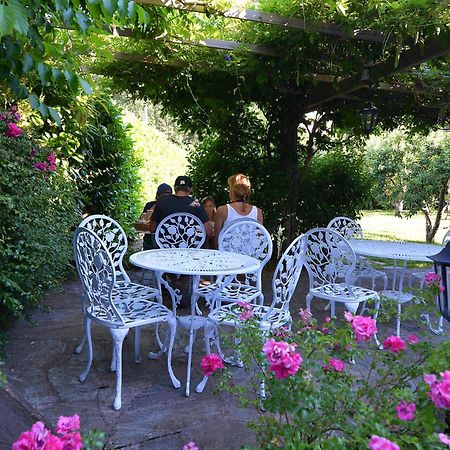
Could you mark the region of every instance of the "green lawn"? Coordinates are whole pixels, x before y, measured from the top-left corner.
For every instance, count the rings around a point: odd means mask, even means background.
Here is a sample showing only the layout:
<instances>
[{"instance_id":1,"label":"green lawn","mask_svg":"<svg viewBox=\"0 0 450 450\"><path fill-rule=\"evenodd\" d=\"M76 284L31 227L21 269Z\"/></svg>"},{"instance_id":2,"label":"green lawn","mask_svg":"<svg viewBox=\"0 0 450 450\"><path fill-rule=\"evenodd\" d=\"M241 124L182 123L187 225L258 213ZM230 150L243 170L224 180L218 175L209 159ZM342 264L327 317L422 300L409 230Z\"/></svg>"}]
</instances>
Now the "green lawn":
<instances>
[{"instance_id":1,"label":"green lawn","mask_svg":"<svg viewBox=\"0 0 450 450\"><path fill-rule=\"evenodd\" d=\"M425 242L425 218L423 214L418 214L410 218L399 218L394 216L394 212L386 211L376 210L374 211L363 211L363 215L359 222L366 238L388 240L399 240L408 241ZM435 243L441 243L444 235L448 230L450 226L450 218L441 220L439 229L434 240Z\"/></svg>"}]
</instances>

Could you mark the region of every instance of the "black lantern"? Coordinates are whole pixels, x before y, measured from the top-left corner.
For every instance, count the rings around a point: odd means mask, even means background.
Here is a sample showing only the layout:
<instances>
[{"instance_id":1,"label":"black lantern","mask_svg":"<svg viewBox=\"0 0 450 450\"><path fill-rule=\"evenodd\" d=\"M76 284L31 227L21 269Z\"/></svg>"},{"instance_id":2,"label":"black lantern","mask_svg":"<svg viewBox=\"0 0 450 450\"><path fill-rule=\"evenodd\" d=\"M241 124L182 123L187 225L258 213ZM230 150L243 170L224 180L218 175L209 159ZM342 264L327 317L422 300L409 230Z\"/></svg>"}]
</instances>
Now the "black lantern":
<instances>
[{"instance_id":1,"label":"black lantern","mask_svg":"<svg viewBox=\"0 0 450 450\"><path fill-rule=\"evenodd\" d=\"M438 302L440 311L443 317L448 321L450 321L449 301L450 275L450 242L448 242L442 251L435 255L429 257L434 263L435 272L441 277L441 282L444 288L444 291L440 292Z\"/></svg>"},{"instance_id":2,"label":"black lantern","mask_svg":"<svg viewBox=\"0 0 450 450\"><path fill-rule=\"evenodd\" d=\"M362 122L363 129L366 133L370 133L375 127L377 123L378 110L377 109L375 105L371 102L368 105L361 110Z\"/></svg>"}]
</instances>

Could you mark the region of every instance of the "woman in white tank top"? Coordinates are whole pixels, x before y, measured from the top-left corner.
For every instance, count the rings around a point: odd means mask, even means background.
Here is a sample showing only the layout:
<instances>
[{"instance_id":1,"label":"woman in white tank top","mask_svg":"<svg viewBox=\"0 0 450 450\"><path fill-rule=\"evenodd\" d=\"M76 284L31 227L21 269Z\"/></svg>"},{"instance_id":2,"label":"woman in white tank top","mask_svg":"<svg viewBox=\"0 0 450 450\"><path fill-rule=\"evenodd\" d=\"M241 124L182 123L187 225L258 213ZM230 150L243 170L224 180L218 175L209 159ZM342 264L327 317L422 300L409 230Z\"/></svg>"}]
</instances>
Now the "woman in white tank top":
<instances>
[{"instance_id":1,"label":"woman in white tank top","mask_svg":"<svg viewBox=\"0 0 450 450\"><path fill-rule=\"evenodd\" d=\"M230 223L235 220L243 218L247 218L256 220L262 224L263 222L263 216L261 210L248 202L251 191L251 186L249 178L242 174L237 174L229 177L228 179L230 203L220 206L216 212L215 219L214 244L216 249L218 245L218 237L222 229Z\"/></svg>"}]
</instances>

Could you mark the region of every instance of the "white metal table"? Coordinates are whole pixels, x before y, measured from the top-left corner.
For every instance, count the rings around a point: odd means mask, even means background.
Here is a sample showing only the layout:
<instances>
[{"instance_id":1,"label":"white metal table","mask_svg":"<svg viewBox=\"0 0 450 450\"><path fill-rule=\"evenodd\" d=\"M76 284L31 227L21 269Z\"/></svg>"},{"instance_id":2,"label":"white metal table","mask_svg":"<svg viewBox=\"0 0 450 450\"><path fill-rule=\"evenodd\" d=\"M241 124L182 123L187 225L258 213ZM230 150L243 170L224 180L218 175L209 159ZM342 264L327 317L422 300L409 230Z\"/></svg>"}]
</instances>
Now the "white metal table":
<instances>
[{"instance_id":1,"label":"white metal table","mask_svg":"<svg viewBox=\"0 0 450 450\"><path fill-rule=\"evenodd\" d=\"M189 316L177 317L180 324L184 327L189 329L188 361L186 387L186 397L190 392L190 379L194 330L201 328L205 324L206 318L196 314L196 306L197 298L196 291L202 276L217 276L216 282L219 287L214 295L219 295L222 290L236 275L254 272L259 269L260 263L257 259L244 255L225 251L187 248L163 249L141 251L130 256L130 263L142 268L155 271L158 282L166 288L171 296L174 312L176 312L176 306L181 297L178 289L174 289L163 276L164 273L191 276L192 283L191 312Z\"/></svg>"},{"instance_id":2,"label":"white metal table","mask_svg":"<svg viewBox=\"0 0 450 450\"><path fill-rule=\"evenodd\" d=\"M360 239L352 239L348 241L355 253L364 256L385 258L394 260L394 270L391 290L382 291L383 294L392 299L396 300L399 304L407 302L413 298L412 294L403 292L403 281L407 266L407 261L428 262L432 263L428 256L434 255L441 251L443 247L441 245L417 243L413 242L400 242ZM397 260L403 261L403 265L397 286ZM397 326L397 335L399 335L399 323Z\"/></svg>"}]
</instances>

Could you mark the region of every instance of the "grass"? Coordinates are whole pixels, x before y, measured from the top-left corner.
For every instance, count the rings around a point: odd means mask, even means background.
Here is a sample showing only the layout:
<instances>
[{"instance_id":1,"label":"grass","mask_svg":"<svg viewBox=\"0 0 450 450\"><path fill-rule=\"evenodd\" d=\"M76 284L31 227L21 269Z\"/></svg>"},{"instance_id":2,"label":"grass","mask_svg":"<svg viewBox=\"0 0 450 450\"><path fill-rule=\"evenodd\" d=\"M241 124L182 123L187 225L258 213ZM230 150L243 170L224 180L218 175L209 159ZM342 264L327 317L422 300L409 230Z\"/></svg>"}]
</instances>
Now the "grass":
<instances>
[{"instance_id":1,"label":"grass","mask_svg":"<svg viewBox=\"0 0 450 450\"><path fill-rule=\"evenodd\" d=\"M405 213L404 218L395 217L393 211L372 210L374 211L363 211L362 218L358 221L363 229L364 237L370 239L374 239L398 241L402 241L425 242L425 216L421 213L408 218ZM439 228L434 239L434 243L440 244L445 234L450 227L450 219L444 216L444 220L441 220Z\"/></svg>"}]
</instances>

